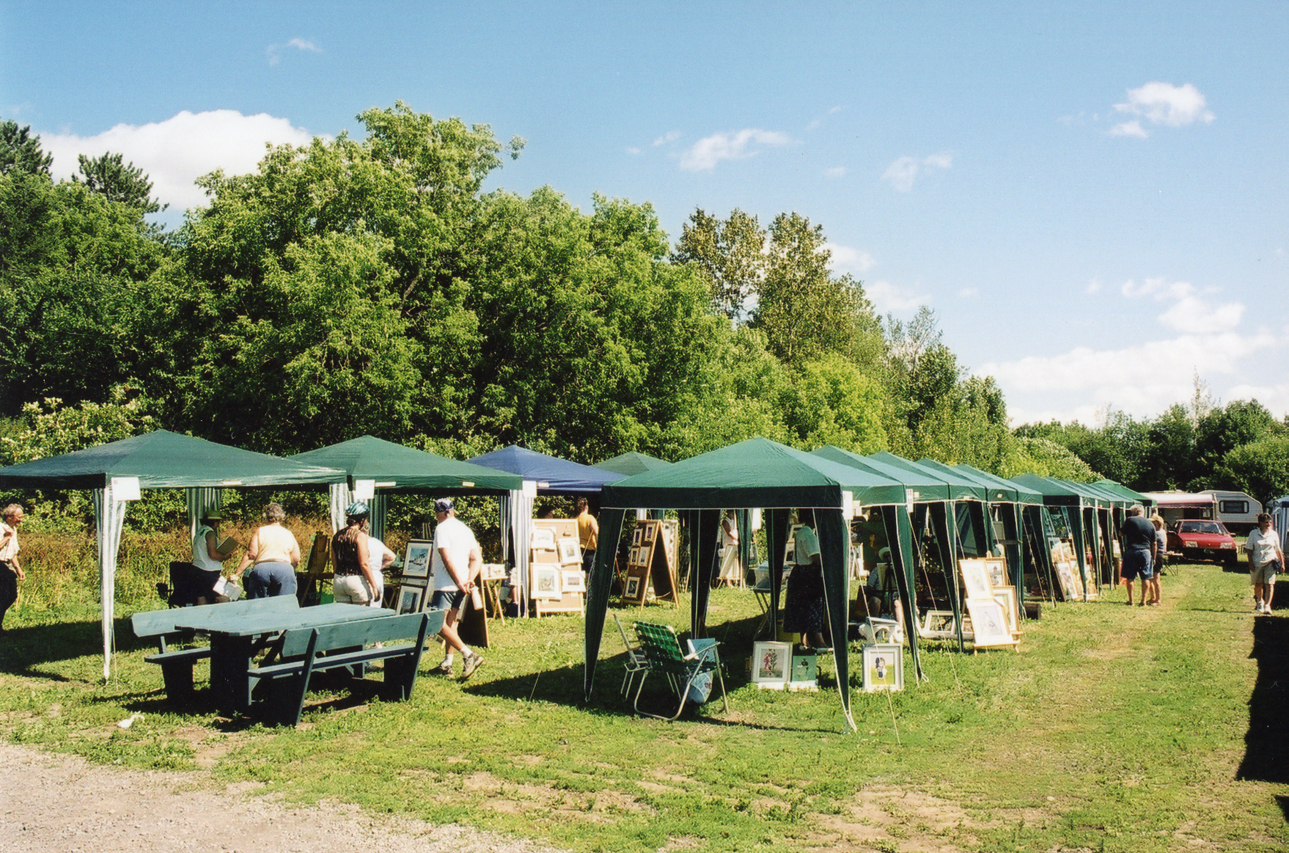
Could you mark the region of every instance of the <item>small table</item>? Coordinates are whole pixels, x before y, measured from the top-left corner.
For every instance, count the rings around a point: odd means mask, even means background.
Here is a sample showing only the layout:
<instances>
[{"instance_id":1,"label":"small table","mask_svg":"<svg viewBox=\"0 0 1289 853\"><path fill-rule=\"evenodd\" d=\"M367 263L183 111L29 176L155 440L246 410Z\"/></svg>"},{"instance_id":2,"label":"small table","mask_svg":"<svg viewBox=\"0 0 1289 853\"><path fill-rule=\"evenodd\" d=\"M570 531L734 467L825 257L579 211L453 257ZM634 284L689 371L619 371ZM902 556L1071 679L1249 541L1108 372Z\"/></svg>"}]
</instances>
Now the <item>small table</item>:
<instances>
[{"instance_id":1,"label":"small table","mask_svg":"<svg viewBox=\"0 0 1289 853\"><path fill-rule=\"evenodd\" d=\"M265 638L275 637L284 631L293 628L314 627L395 615L393 610L341 603L333 603L277 612L249 613L232 612L225 615L211 613L187 620L182 615L175 619L176 628L207 631L211 642L211 687L219 712L225 714L244 713L250 709L254 679L247 674L256 650L263 647Z\"/></svg>"}]
</instances>

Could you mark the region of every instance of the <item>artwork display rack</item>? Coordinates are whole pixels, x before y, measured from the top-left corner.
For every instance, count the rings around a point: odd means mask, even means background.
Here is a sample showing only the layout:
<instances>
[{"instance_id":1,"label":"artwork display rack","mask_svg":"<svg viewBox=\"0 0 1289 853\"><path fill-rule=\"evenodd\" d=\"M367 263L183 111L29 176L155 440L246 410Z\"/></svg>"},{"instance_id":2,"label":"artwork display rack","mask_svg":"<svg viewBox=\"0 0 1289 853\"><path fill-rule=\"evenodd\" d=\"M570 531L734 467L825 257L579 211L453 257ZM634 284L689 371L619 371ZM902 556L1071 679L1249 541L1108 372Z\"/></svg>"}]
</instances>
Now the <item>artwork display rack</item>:
<instances>
[{"instance_id":1,"label":"artwork display rack","mask_svg":"<svg viewBox=\"0 0 1289 853\"><path fill-rule=\"evenodd\" d=\"M643 606L648 600L667 600L679 605L679 584L676 567L676 550L678 521L645 519L637 522L628 556L626 571L622 579L622 602Z\"/></svg>"}]
</instances>

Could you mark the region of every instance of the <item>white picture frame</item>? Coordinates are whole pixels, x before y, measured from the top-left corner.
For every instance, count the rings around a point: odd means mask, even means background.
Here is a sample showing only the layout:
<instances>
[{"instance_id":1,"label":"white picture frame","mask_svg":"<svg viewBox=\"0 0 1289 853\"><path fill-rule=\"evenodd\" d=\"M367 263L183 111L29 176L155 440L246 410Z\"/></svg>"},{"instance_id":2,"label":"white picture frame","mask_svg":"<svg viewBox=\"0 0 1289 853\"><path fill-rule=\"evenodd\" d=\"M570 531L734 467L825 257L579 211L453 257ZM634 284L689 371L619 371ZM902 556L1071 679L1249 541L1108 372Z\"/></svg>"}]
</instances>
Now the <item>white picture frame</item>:
<instances>
[{"instance_id":1,"label":"white picture frame","mask_svg":"<svg viewBox=\"0 0 1289 853\"><path fill-rule=\"evenodd\" d=\"M405 583L399 586L396 610L398 614L416 613L423 610L426 587L422 585Z\"/></svg>"},{"instance_id":2,"label":"white picture frame","mask_svg":"<svg viewBox=\"0 0 1289 853\"><path fill-rule=\"evenodd\" d=\"M581 564L581 558L580 548L578 540L570 537L566 537L558 540L558 550L561 564L567 565L572 564Z\"/></svg>"},{"instance_id":3,"label":"white picture frame","mask_svg":"<svg viewBox=\"0 0 1289 853\"><path fill-rule=\"evenodd\" d=\"M894 691L903 690L904 683L903 668L903 647L895 644L871 644L863 647L863 692Z\"/></svg>"},{"instance_id":4,"label":"white picture frame","mask_svg":"<svg viewBox=\"0 0 1289 853\"><path fill-rule=\"evenodd\" d=\"M580 569L573 569L561 571L561 585L563 592L568 593L574 592L581 593L585 593L586 589L585 576Z\"/></svg>"},{"instance_id":5,"label":"white picture frame","mask_svg":"<svg viewBox=\"0 0 1289 853\"><path fill-rule=\"evenodd\" d=\"M785 689L791 675L792 657L792 644L781 642L764 641L754 643L751 672L752 682L762 689Z\"/></svg>"},{"instance_id":6,"label":"white picture frame","mask_svg":"<svg viewBox=\"0 0 1289 853\"><path fill-rule=\"evenodd\" d=\"M973 645L977 648L1001 646L1016 646L1016 640L1010 628L1002 605L992 597L989 601L970 599L966 602L972 625Z\"/></svg>"},{"instance_id":7,"label":"white picture frame","mask_svg":"<svg viewBox=\"0 0 1289 853\"><path fill-rule=\"evenodd\" d=\"M1016 591L1013 586L1003 586L994 588L994 597L1003 609L1010 630L1014 635L1020 633L1018 621L1018 613Z\"/></svg>"},{"instance_id":8,"label":"white picture frame","mask_svg":"<svg viewBox=\"0 0 1289 853\"><path fill-rule=\"evenodd\" d=\"M556 539L554 529L539 527L533 529L531 539L531 550L556 551Z\"/></svg>"},{"instance_id":9,"label":"white picture frame","mask_svg":"<svg viewBox=\"0 0 1289 853\"><path fill-rule=\"evenodd\" d=\"M974 599L988 601L993 601L993 591L986 562L984 559L959 559L959 568L966 594L966 599L970 600Z\"/></svg>"},{"instance_id":10,"label":"white picture frame","mask_svg":"<svg viewBox=\"0 0 1289 853\"><path fill-rule=\"evenodd\" d=\"M530 590L531 598L545 600L557 600L562 597L561 586L561 571L558 566L548 565L534 565L532 569L532 584Z\"/></svg>"},{"instance_id":11,"label":"white picture frame","mask_svg":"<svg viewBox=\"0 0 1289 853\"><path fill-rule=\"evenodd\" d=\"M408 542L405 552L403 567L403 576L411 578L425 578L429 576L432 563L432 555L433 543L429 540L413 539Z\"/></svg>"}]
</instances>

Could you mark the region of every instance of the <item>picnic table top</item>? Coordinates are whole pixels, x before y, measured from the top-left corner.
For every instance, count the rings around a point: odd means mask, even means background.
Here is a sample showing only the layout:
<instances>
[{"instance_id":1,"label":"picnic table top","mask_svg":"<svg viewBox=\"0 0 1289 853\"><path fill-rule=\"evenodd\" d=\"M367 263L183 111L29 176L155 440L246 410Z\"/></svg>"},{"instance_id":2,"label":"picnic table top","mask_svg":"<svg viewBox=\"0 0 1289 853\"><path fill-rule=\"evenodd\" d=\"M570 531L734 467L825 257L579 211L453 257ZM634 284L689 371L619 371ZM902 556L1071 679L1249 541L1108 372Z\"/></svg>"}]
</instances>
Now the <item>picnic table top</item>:
<instances>
[{"instance_id":1,"label":"picnic table top","mask_svg":"<svg viewBox=\"0 0 1289 853\"><path fill-rule=\"evenodd\" d=\"M275 611L245 612L210 613L189 619L179 616L175 621L177 627L204 631L231 637L250 637L297 628L315 627L397 615L395 610L342 603L332 603L315 606Z\"/></svg>"}]
</instances>

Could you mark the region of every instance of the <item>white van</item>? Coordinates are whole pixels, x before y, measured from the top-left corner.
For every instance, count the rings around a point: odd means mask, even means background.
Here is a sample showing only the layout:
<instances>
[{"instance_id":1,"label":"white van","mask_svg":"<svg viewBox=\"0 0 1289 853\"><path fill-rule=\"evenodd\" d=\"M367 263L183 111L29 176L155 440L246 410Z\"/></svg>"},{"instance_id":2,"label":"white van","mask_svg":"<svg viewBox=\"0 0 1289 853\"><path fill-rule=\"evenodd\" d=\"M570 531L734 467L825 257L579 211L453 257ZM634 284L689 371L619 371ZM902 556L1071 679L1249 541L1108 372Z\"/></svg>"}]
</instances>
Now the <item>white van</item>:
<instances>
[{"instance_id":1,"label":"white van","mask_svg":"<svg viewBox=\"0 0 1289 853\"><path fill-rule=\"evenodd\" d=\"M1216 506L1216 518L1223 523L1233 535L1246 535L1257 526L1257 515L1263 511L1262 505L1246 493L1220 490L1206 490L1202 493L1213 495Z\"/></svg>"}]
</instances>

